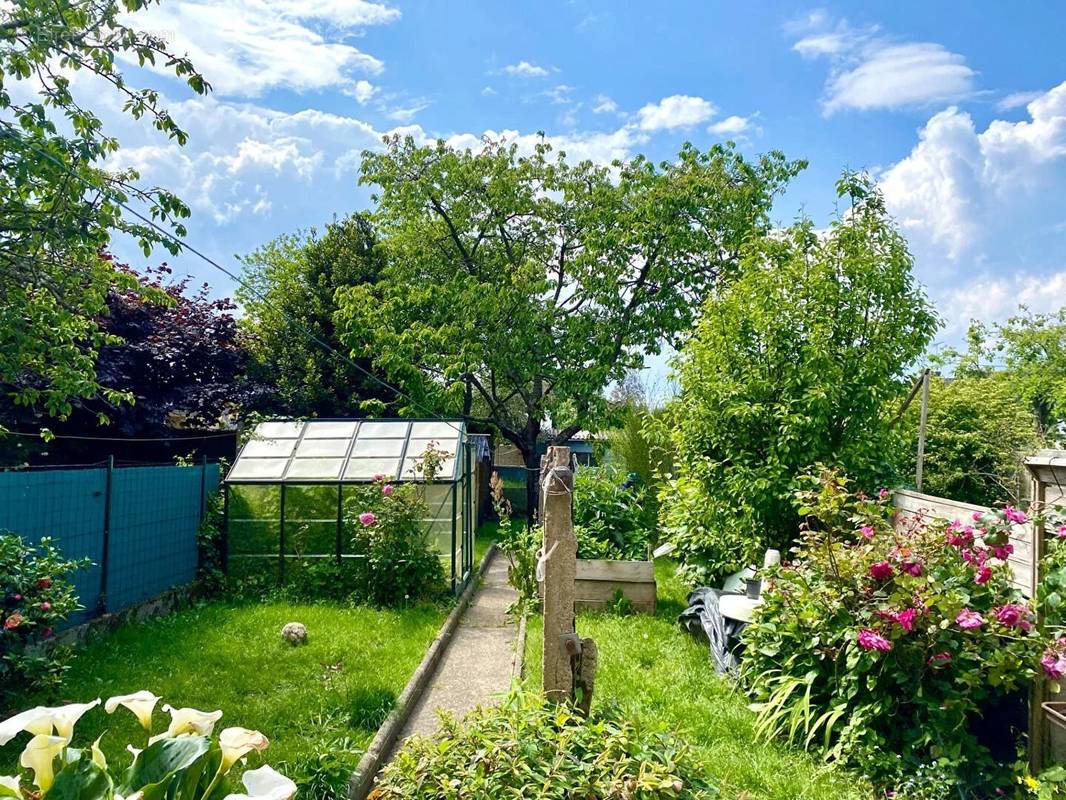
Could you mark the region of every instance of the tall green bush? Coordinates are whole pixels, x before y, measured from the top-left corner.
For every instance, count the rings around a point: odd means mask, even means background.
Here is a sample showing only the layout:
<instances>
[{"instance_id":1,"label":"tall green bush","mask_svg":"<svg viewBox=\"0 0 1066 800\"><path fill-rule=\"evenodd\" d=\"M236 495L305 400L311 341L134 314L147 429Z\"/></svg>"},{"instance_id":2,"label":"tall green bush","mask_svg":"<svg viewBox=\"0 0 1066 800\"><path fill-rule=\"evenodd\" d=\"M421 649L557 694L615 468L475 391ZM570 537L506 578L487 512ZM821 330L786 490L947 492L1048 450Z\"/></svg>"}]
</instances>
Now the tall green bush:
<instances>
[{"instance_id":1,"label":"tall green bush","mask_svg":"<svg viewBox=\"0 0 1066 800\"><path fill-rule=\"evenodd\" d=\"M986 506L1018 501L1023 456L1040 447L1040 440L1029 404L1018 393L1010 375L1002 372L991 372L986 375L963 376L948 380L937 377L931 378L923 475L923 492ZM916 403L909 412L906 419L911 466L917 449L918 419L919 412Z\"/></svg>"},{"instance_id":2,"label":"tall green bush","mask_svg":"<svg viewBox=\"0 0 1066 800\"><path fill-rule=\"evenodd\" d=\"M885 423L886 404L895 404L906 389L905 372L924 351L937 326L936 316L912 276L912 260L905 241L888 218L881 195L865 176L846 175L837 187L848 208L823 232L806 220L777 235L761 237L749 244L738 276L707 301L693 335L674 363L682 391L665 412L661 427L676 451L676 471L661 493L663 535L675 542L684 565L705 579L715 579L755 559L767 545L785 545L796 530L797 518L791 499L793 477L816 462L837 463L868 485L891 473L900 441Z\"/></svg>"}]
</instances>

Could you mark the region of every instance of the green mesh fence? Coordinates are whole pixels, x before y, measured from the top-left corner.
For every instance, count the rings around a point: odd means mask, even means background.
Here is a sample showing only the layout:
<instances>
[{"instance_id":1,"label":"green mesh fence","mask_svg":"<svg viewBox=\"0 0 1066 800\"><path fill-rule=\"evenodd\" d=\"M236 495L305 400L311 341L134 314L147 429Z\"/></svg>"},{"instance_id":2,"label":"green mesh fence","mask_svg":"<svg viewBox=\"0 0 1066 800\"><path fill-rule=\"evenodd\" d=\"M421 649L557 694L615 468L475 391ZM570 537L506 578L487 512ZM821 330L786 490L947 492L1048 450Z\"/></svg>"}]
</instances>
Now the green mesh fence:
<instances>
[{"instance_id":1,"label":"green mesh fence","mask_svg":"<svg viewBox=\"0 0 1066 800\"><path fill-rule=\"evenodd\" d=\"M88 557L94 565L71 576L84 610L68 620L68 624L80 623L104 611L115 612L195 579L198 560L197 533L207 498L218 488L219 465L203 463L193 466L162 465L109 468L106 464L72 469L37 469L0 472L0 530L14 532L33 544L50 536L68 559Z\"/></svg>"}]
</instances>

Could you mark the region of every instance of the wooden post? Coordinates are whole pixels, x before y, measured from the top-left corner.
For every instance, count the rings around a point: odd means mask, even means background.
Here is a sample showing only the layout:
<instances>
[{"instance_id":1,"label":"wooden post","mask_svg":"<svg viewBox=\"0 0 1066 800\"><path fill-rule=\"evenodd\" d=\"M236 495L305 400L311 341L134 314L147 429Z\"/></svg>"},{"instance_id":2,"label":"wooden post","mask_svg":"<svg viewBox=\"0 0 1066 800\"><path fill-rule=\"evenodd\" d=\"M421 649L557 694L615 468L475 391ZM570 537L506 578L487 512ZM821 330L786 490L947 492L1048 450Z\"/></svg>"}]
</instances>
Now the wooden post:
<instances>
[{"instance_id":1,"label":"wooden post","mask_svg":"<svg viewBox=\"0 0 1066 800\"><path fill-rule=\"evenodd\" d=\"M543 511L543 554L546 559L544 572L543 645L543 688L547 699L556 702L570 702L574 689L573 667L566 639L575 635L574 593L577 545L573 529L572 511L573 474L570 468L570 453L568 447L550 447L542 465L541 482L541 504Z\"/></svg>"},{"instance_id":2,"label":"wooden post","mask_svg":"<svg viewBox=\"0 0 1066 800\"><path fill-rule=\"evenodd\" d=\"M930 370L926 369L923 373L922 380L922 395L920 411L919 433L916 464L916 488L918 492L922 492L925 446L929 396Z\"/></svg>"}]
</instances>

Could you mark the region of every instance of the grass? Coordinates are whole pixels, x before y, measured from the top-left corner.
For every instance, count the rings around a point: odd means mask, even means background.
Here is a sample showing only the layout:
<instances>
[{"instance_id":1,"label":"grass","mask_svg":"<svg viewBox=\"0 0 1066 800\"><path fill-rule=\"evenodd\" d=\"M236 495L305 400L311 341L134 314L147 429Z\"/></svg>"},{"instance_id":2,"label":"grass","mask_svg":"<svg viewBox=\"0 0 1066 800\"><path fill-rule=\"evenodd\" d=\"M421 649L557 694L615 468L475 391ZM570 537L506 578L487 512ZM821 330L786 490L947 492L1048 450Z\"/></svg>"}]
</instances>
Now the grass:
<instances>
[{"instance_id":1,"label":"grass","mask_svg":"<svg viewBox=\"0 0 1066 800\"><path fill-rule=\"evenodd\" d=\"M583 613L576 622L579 634L596 640L600 653L594 702L617 701L630 716L660 721L694 747L719 783L722 797L749 800L839 800L872 797L872 792L852 776L830 769L805 753L756 740L754 714L747 709L747 700L730 682L714 673L705 643L698 643L681 631L675 620L684 607L687 590L676 577L672 563L657 561L658 609L656 616L624 616L608 613ZM541 684L542 620L538 617L529 619L526 651L527 681L538 690Z\"/></svg>"},{"instance_id":2,"label":"grass","mask_svg":"<svg viewBox=\"0 0 1066 800\"><path fill-rule=\"evenodd\" d=\"M24 704L80 701L149 689L174 706L188 706L207 711L221 708L225 714L216 729L236 725L262 731L272 742L261 760L249 759L249 767L269 763L301 783L301 797L342 798L347 778L439 629L445 610L431 605L400 611L318 604L298 605L271 602L260 604L211 603L163 618L124 627L78 651L58 697L27 697ZM124 708L111 717L95 708L78 723L75 742L88 743L107 730L102 745L108 758L120 764L130 761L124 745L144 746L145 733ZM280 628L290 620L305 623L309 633L309 644L295 648L279 640ZM22 738L0 750L0 764L15 764ZM169 718L158 704L154 731L163 730Z\"/></svg>"},{"instance_id":3,"label":"grass","mask_svg":"<svg viewBox=\"0 0 1066 800\"><path fill-rule=\"evenodd\" d=\"M479 526L475 534L474 551L474 570L478 568L491 545L498 540L499 522L491 521L486 522Z\"/></svg>"}]
</instances>

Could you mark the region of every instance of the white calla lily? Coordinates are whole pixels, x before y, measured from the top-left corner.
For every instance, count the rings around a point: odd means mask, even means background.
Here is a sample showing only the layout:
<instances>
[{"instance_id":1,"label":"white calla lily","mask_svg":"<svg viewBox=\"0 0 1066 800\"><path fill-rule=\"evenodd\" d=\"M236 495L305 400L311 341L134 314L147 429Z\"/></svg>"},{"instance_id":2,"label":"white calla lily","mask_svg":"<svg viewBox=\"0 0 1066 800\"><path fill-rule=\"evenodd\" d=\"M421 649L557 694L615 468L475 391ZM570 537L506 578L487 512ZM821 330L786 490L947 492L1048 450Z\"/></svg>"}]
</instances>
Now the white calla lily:
<instances>
[{"instance_id":1,"label":"white calla lily","mask_svg":"<svg viewBox=\"0 0 1066 800\"><path fill-rule=\"evenodd\" d=\"M107 700L104 707L107 714L112 714L120 706L125 707L133 713L146 731L150 732L151 726L152 714L156 704L161 698L146 690L141 690L131 694L112 697Z\"/></svg>"},{"instance_id":2,"label":"white calla lily","mask_svg":"<svg viewBox=\"0 0 1066 800\"><path fill-rule=\"evenodd\" d=\"M66 739L69 744L73 736L73 729L78 720L89 710L99 705L102 700L98 698L90 703L78 703L52 708L52 719L56 735Z\"/></svg>"},{"instance_id":3,"label":"white calla lily","mask_svg":"<svg viewBox=\"0 0 1066 800\"><path fill-rule=\"evenodd\" d=\"M215 725L223 715L222 711L205 712L190 708L175 708L166 703L163 707L171 716L171 722L166 732L159 736L153 737L152 742L161 738L171 738L187 734L211 736Z\"/></svg>"},{"instance_id":4,"label":"white calla lily","mask_svg":"<svg viewBox=\"0 0 1066 800\"><path fill-rule=\"evenodd\" d=\"M219 772L224 774L234 763L252 751L262 752L269 744L269 740L260 732L238 727L231 727L222 730L219 737L219 745L222 752L222 760L220 765Z\"/></svg>"},{"instance_id":5,"label":"white calla lily","mask_svg":"<svg viewBox=\"0 0 1066 800\"><path fill-rule=\"evenodd\" d=\"M233 793L226 796L223 800L291 800L297 792L297 785L289 778L279 773L267 764L257 769L246 771L241 777L248 794Z\"/></svg>"},{"instance_id":6,"label":"white calla lily","mask_svg":"<svg viewBox=\"0 0 1066 800\"><path fill-rule=\"evenodd\" d=\"M103 735L102 733L101 736L96 739L91 746L91 753L92 761L103 770L107 771L107 763L105 755L99 745Z\"/></svg>"},{"instance_id":7,"label":"white calla lily","mask_svg":"<svg viewBox=\"0 0 1066 800\"><path fill-rule=\"evenodd\" d=\"M144 749L134 747L132 744L127 744L126 749L135 759Z\"/></svg>"},{"instance_id":8,"label":"white calla lily","mask_svg":"<svg viewBox=\"0 0 1066 800\"><path fill-rule=\"evenodd\" d=\"M53 718L52 709L44 706L38 706L13 716L0 723L0 746L5 745L22 731L27 731L35 735L40 734L51 734L53 730Z\"/></svg>"},{"instance_id":9,"label":"white calla lily","mask_svg":"<svg viewBox=\"0 0 1066 800\"><path fill-rule=\"evenodd\" d=\"M15 715L0 723L0 746L5 745L21 731L26 731L36 735L50 735L54 732L56 736L66 739L68 743L73 738L73 729L78 720L89 710L99 704L101 700L97 699L89 703L77 703L54 707L38 706Z\"/></svg>"},{"instance_id":10,"label":"white calla lily","mask_svg":"<svg viewBox=\"0 0 1066 800\"><path fill-rule=\"evenodd\" d=\"M20 765L34 772L34 783L42 792L47 792L54 780L54 759L69 745L69 740L63 737L41 734L37 734L32 738L23 751L20 758Z\"/></svg>"},{"instance_id":11,"label":"white calla lily","mask_svg":"<svg viewBox=\"0 0 1066 800\"><path fill-rule=\"evenodd\" d=\"M20 782L18 776L0 776L0 797L11 796L21 798L20 789Z\"/></svg>"}]
</instances>

